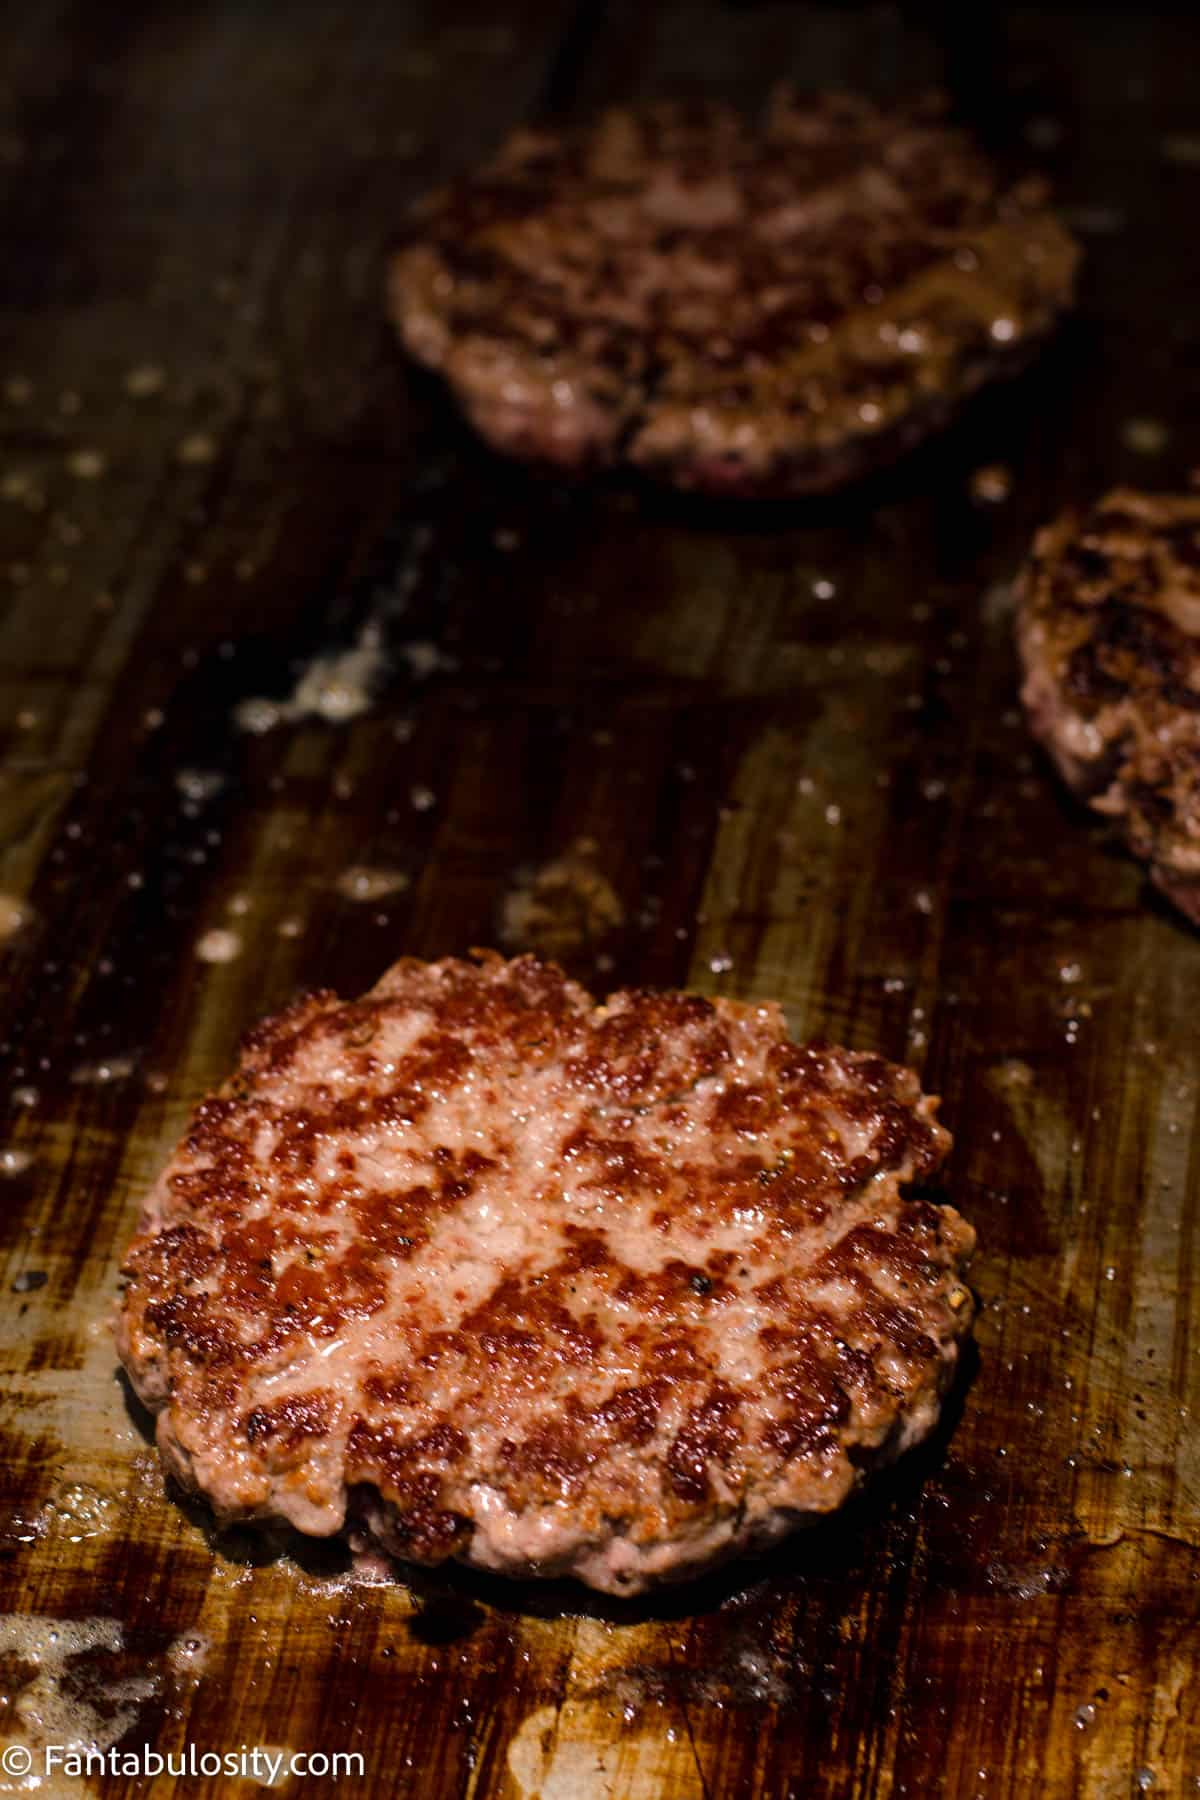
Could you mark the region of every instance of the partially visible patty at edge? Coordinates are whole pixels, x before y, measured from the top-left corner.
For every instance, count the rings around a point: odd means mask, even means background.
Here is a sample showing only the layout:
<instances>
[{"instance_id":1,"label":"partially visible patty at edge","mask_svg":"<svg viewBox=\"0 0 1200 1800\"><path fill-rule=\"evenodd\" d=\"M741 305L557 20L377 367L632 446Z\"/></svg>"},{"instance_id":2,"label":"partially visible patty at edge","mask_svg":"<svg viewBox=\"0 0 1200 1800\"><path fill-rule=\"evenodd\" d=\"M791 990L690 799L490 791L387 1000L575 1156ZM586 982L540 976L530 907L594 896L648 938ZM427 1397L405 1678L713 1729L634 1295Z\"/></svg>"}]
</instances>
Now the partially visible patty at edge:
<instances>
[{"instance_id":1,"label":"partially visible patty at edge","mask_svg":"<svg viewBox=\"0 0 1200 1800\"><path fill-rule=\"evenodd\" d=\"M1147 863L1154 884L1191 920L1200 924L1200 495L1154 495L1119 488L1083 517L1070 513L1041 531L1018 585L1018 642L1024 673L1022 697L1033 731L1052 756L1064 779L1093 809L1119 820L1133 853Z\"/></svg>"},{"instance_id":2,"label":"partially visible patty at edge","mask_svg":"<svg viewBox=\"0 0 1200 1800\"><path fill-rule=\"evenodd\" d=\"M964 396L992 377L1018 369L1072 300L1078 253L1035 180L1007 189L968 138L941 121L933 104L886 110L841 93L801 99L781 89L756 129L724 105L667 103L610 112L583 129L518 131L483 170L428 200L390 266L389 308L409 353L444 376L475 428L501 452L570 468L627 462L680 487L749 496L828 490L886 461L946 421Z\"/></svg>"},{"instance_id":3,"label":"partially visible patty at edge","mask_svg":"<svg viewBox=\"0 0 1200 1800\"><path fill-rule=\"evenodd\" d=\"M283 1520L313 1535L349 1532L418 1564L456 1559L508 1575L573 1575L594 1587L624 1594L769 1542L842 1504L867 1472L931 1431L974 1310L963 1276L975 1235L954 1210L900 1191L936 1170L950 1143L914 1073L868 1054L789 1042L780 1009L668 992L621 991L601 1007L551 964L485 955L472 963L401 961L357 1002L319 993L256 1029L227 1088L203 1104L152 1193L126 1262L119 1351L140 1398L156 1412L165 1464L227 1520Z\"/></svg>"}]
</instances>

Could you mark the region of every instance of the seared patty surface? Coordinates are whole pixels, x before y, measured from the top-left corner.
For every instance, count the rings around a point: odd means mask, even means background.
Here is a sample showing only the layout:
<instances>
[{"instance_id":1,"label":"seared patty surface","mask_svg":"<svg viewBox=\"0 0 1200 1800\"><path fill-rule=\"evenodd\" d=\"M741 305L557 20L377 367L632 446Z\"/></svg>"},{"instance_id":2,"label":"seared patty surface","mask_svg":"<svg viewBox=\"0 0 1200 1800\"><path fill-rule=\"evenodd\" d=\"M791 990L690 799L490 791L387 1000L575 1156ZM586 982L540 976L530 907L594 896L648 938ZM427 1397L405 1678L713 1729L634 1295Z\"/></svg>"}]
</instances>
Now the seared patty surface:
<instances>
[{"instance_id":1,"label":"seared patty surface","mask_svg":"<svg viewBox=\"0 0 1200 1800\"><path fill-rule=\"evenodd\" d=\"M485 955L474 962L400 962L360 1001L318 993L256 1029L226 1090L204 1102L154 1190L127 1259L119 1352L141 1399L158 1414L158 1442L168 1467L227 1519L281 1519L318 1536L351 1528L398 1556L429 1565L453 1558L512 1575L571 1574L595 1587L624 1594L773 1539L844 1502L869 1467L894 1456L933 1428L974 1308L962 1276L975 1236L954 1210L900 1192L938 1167L950 1144L914 1074L871 1055L789 1042L780 1010L676 993L622 991L601 1007L551 964Z\"/></svg>"},{"instance_id":2,"label":"seared patty surface","mask_svg":"<svg viewBox=\"0 0 1200 1800\"><path fill-rule=\"evenodd\" d=\"M781 90L756 130L723 104L669 104L608 112L591 126L562 133L520 130L481 172L429 201L390 266L390 309L409 353L444 376L476 429L502 452L570 468L628 462L682 488L765 496L831 488L892 457L945 420L961 398L991 376L1019 368L1071 299L1078 252L1034 181L1008 190L964 135L943 125L932 106L882 111L863 98L838 94L799 99Z\"/></svg>"},{"instance_id":3,"label":"seared patty surface","mask_svg":"<svg viewBox=\"0 0 1200 1800\"><path fill-rule=\"evenodd\" d=\"M1191 920L1200 924L1200 495L1156 495L1117 489L1084 518L1069 514L1041 532L1019 584L1018 641L1024 672L1022 695L1032 728L1071 787L1097 811L1119 819L1133 853L1148 863L1152 880Z\"/></svg>"}]
</instances>

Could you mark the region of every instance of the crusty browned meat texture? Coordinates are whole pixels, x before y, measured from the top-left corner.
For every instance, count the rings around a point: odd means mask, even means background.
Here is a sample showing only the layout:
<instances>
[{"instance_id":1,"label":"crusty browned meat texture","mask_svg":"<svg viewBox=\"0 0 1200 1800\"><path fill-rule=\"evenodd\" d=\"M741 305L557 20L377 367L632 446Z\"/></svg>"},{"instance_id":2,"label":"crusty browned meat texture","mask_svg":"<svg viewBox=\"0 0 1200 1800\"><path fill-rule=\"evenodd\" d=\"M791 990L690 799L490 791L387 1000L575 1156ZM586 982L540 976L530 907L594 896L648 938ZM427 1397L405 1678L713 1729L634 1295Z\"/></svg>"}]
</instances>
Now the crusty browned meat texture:
<instances>
[{"instance_id":1,"label":"crusty browned meat texture","mask_svg":"<svg viewBox=\"0 0 1200 1800\"><path fill-rule=\"evenodd\" d=\"M153 1192L128 1258L119 1350L140 1397L158 1413L158 1440L168 1467L226 1518L280 1518L316 1535L357 1527L394 1554L425 1564L453 1557L510 1574L574 1574L595 1587L625 1593L771 1539L844 1501L863 1473L932 1429L974 1306L961 1277L975 1237L955 1211L899 1192L937 1167L950 1142L912 1073L870 1055L789 1043L779 1010L674 993L622 992L601 1008L551 964L486 955L475 963L402 961L356 1003L321 994L258 1028L227 1091L205 1102Z\"/></svg>"},{"instance_id":2,"label":"crusty browned meat texture","mask_svg":"<svg viewBox=\"0 0 1200 1800\"><path fill-rule=\"evenodd\" d=\"M1117 490L1105 498L1085 520L1069 514L1041 532L1019 584L1018 639L1024 671L1023 698L1032 727L1073 789L1098 811L1120 819L1132 851L1149 864L1152 880L1192 921L1200 923L1200 494L1171 496Z\"/></svg>"},{"instance_id":3,"label":"crusty browned meat texture","mask_svg":"<svg viewBox=\"0 0 1200 1800\"><path fill-rule=\"evenodd\" d=\"M443 374L479 433L514 456L571 467L627 461L683 488L763 496L831 488L882 462L942 423L962 397L993 375L1017 368L1071 300L1078 252L1033 182L1003 193L990 166L928 107L882 112L861 98L828 95L802 101L780 92L759 132L722 105L659 104L637 112L615 111L577 132L520 131L477 176L431 199L391 263L390 309L410 354Z\"/></svg>"}]
</instances>

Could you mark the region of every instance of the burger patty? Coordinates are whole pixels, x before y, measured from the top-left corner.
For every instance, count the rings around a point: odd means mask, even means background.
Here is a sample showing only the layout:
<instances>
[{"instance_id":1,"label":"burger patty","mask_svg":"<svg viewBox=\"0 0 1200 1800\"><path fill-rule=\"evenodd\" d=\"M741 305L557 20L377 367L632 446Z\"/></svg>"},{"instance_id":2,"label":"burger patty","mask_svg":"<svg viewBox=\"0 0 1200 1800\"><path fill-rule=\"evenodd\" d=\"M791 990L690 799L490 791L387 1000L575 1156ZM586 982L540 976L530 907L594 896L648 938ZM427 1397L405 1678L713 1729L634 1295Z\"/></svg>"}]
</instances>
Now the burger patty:
<instances>
[{"instance_id":1,"label":"burger patty","mask_svg":"<svg viewBox=\"0 0 1200 1800\"><path fill-rule=\"evenodd\" d=\"M932 1430L974 1308L962 1275L975 1235L954 1210L899 1191L937 1168L950 1144L914 1074L874 1056L789 1041L780 1010L669 992L621 991L601 1007L550 963L482 954L476 961L398 962L362 1000L312 996L256 1029L227 1088L202 1104L154 1190L126 1260L119 1352L140 1398L158 1414L157 1439L168 1469L227 1520L281 1520L321 1537L343 1531L421 1565L456 1559L509 1575L569 1575L623 1595L769 1541L841 1504L865 1474Z\"/></svg>"},{"instance_id":2,"label":"burger patty","mask_svg":"<svg viewBox=\"0 0 1200 1800\"><path fill-rule=\"evenodd\" d=\"M1069 514L1041 532L1019 584L1018 641L1024 672L1023 699L1033 731L1050 753L1067 783L1097 811L1119 819L1133 853L1148 863L1153 883L1194 922L1200 923L1200 494L1171 496L1116 490L1083 519Z\"/></svg>"},{"instance_id":3,"label":"burger patty","mask_svg":"<svg viewBox=\"0 0 1200 1800\"><path fill-rule=\"evenodd\" d=\"M830 489L881 463L943 422L963 396L991 377L1017 369L1071 301L1078 252L1034 181L1004 191L991 167L961 133L944 126L932 105L884 111L862 98L831 94L801 101L781 90L756 131L723 104L662 104L607 113L590 127L562 133L522 129L478 175L428 200L390 266L390 309L409 353L445 377L477 431L502 452L567 467L628 462L682 488L755 496Z\"/></svg>"}]
</instances>

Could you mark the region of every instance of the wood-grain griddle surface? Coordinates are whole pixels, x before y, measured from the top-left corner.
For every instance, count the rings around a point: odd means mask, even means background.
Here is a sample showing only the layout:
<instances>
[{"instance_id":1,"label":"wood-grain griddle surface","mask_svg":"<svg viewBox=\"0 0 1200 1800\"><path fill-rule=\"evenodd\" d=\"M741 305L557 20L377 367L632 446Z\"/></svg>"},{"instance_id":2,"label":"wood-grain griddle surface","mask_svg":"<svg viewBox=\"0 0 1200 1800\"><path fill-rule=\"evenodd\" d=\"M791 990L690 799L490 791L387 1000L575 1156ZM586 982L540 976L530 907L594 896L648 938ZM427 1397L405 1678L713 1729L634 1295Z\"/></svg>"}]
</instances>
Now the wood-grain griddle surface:
<instances>
[{"instance_id":1,"label":"wood-grain griddle surface","mask_svg":"<svg viewBox=\"0 0 1200 1800\"><path fill-rule=\"evenodd\" d=\"M556 1800L665 1796L1184 1795L1199 1782L1196 1135L1200 939L1150 897L1138 868L1059 793L1018 719L1008 582L1038 521L1117 480L1180 485L1200 456L1200 351L1192 267L1200 190L1194 27L1185 10L1042 11L665 4L179 5L14 7L3 22L0 514L4 1107L0 1199L5 1247L0 1702L11 1741L362 1753L365 1773L338 1792ZM910 1060L943 1100L957 1142L944 1186L980 1230L978 1364L946 1433L851 1512L767 1562L623 1615L568 1592L479 1583L353 1586L338 1555L215 1537L202 1511L166 1498L144 1428L116 1376L108 1328L120 1248L192 1102L225 1074L242 1030L305 985L360 991L396 956L456 953L503 936L550 946L592 984L660 983L785 1000L794 1029ZM1001 154L1049 171L1089 251L1080 317L1030 375L885 479L823 504L729 512L611 483L572 490L500 466L467 440L435 386L407 375L380 314L383 253L405 202L527 118L670 88L756 97L777 73L891 93L940 81ZM41 1793L142 1793L143 1779L44 1780ZM976 470L1011 470L1007 499L972 496ZM252 1791L163 1776L155 1794Z\"/></svg>"}]
</instances>

